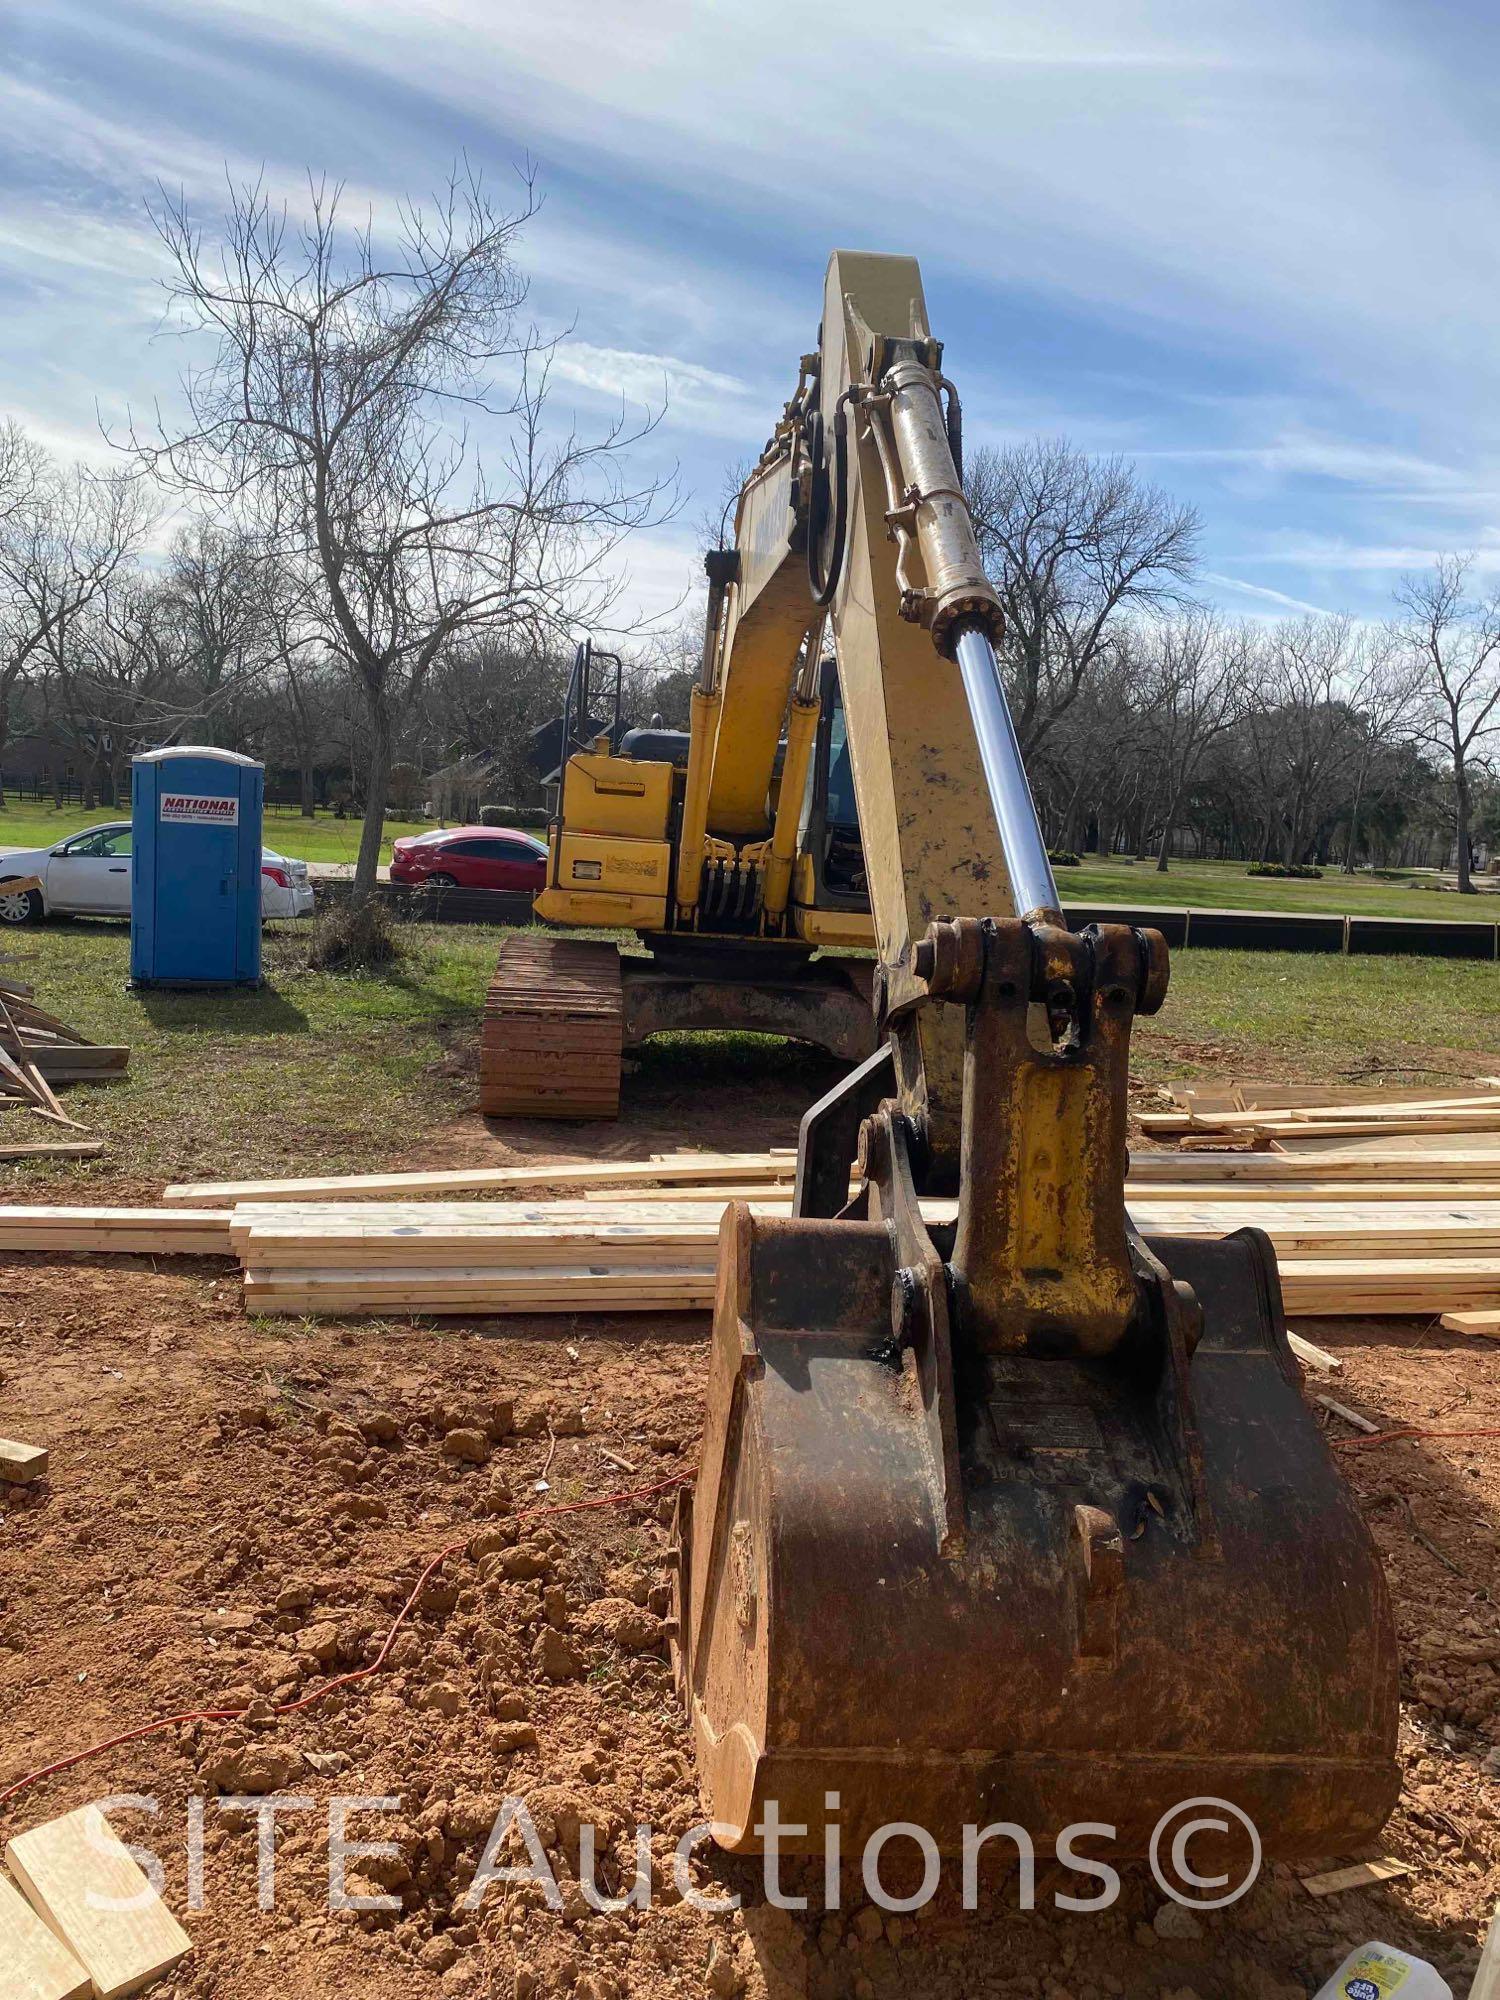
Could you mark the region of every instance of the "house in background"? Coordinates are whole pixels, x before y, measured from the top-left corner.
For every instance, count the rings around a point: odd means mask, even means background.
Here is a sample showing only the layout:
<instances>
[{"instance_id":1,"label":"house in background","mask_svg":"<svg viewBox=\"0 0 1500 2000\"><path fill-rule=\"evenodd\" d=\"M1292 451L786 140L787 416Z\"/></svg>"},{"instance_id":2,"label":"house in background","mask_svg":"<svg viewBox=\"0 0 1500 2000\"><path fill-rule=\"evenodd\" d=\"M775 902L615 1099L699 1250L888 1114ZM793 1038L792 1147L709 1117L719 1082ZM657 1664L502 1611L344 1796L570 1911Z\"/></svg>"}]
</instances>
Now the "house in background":
<instances>
[{"instance_id":1,"label":"house in background","mask_svg":"<svg viewBox=\"0 0 1500 2000\"><path fill-rule=\"evenodd\" d=\"M50 729L20 732L7 742L0 756L0 786L7 797L63 804L80 803L85 794L75 748Z\"/></svg>"}]
</instances>

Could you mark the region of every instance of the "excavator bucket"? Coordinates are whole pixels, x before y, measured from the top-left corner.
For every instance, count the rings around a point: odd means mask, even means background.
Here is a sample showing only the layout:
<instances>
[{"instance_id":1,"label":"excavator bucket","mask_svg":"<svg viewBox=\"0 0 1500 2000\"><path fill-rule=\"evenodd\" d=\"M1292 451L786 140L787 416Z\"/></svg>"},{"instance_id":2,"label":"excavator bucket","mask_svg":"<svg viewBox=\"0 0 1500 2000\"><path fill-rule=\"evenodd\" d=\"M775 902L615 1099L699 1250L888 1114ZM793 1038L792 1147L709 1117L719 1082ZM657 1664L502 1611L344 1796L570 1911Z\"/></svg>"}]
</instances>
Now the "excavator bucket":
<instances>
[{"instance_id":1,"label":"excavator bucket","mask_svg":"<svg viewBox=\"0 0 1500 2000\"><path fill-rule=\"evenodd\" d=\"M882 1824L911 1821L956 1853L966 1826L1018 1823L1046 1853L1062 1828L1084 1821L1113 1826L1119 1854L1141 1854L1171 1806L1206 1797L1240 1808L1273 1858L1349 1852L1379 1828L1395 1802L1396 1654L1383 1576L1364 1522L1305 1403L1285 1334L1274 1255L1257 1230L1216 1241L1136 1238L1124 1211L1124 1060L1136 984L1125 975L1144 934L1104 929L1080 939L987 923L958 938L945 995L969 1003L962 1182L956 1204L918 1196L912 1126L892 1101L863 1123L860 1196L838 1217L759 1218L736 1206L723 1221L704 1447L696 1489L679 1514L678 1666L715 1836L729 1849L758 1851L768 1810L794 1829L781 1846L819 1850L831 1814L849 1851ZM1047 992L1067 957L1083 1031L1048 1046L1016 972L1029 950ZM943 951L928 975L942 992Z\"/></svg>"}]
</instances>

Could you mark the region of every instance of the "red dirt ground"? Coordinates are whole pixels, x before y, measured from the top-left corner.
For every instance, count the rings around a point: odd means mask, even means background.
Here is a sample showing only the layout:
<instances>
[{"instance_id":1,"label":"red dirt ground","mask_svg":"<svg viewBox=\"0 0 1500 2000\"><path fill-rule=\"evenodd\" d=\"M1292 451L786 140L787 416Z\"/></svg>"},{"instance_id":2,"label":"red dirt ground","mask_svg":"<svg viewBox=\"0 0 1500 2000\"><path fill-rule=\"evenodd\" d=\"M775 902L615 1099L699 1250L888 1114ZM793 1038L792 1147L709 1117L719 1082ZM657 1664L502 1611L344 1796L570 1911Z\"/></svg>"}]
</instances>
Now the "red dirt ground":
<instances>
[{"instance_id":1,"label":"red dirt ground","mask_svg":"<svg viewBox=\"0 0 1500 2000\"><path fill-rule=\"evenodd\" d=\"M753 1898L754 1869L702 1848L692 1873L708 1891L746 1890L742 1913L710 1917L680 1900L669 1879L672 1845L700 1816L688 1740L663 1647L669 1494L608 1510L517 1522L515 1510L664 1482L695 1465L707 1317L415 1323L246 1321L231 1265L210 1260L5 1257L0 1271L0 1431L52 1448L52 1477L0 1506L0 1788L25 1771L154 1716L256 1701L248 1723L183 1725L40 1782L5 1808L5 1835L112 1793L153 1794L159 1817L119 1808L116 1826L163 1856L168 1897L194 1937L193 1955L153 1991L208 2000L368 2000L737 1995L867 2000L1047 1999L1283 2000L1311 1993L1352 1945L1377 1937L1430 1957L1463 1994L1500 1875L1500 1678L1500 1442L1406 1441L1341 1452L1388 1567L1403 1647L1402 1801L1381 1846L1415 1867L1410 1877L1317 1902L1281 1867L1231 1910L1176 1923L1144 1870L1128 1870L1120 1903L1104 1915L1061 1916L1050 1907L1056 1865L1039 1867L1037 1911L1018 1911L1015 1878L997 1870L973 1916L958 1910L955 1869L925 1912L883 1919L849 1870L836 1916L781 1914ZM1314 1322L1300 1329L1345 1362L1330 1392L1382 1422L1466 1429L1500 1425L1495 1348L1407 1322ZM279 1785L318 1804L279 1818L275 1910L257 1910L254 1821L207 1805L205 1908L187 1910L187 1801ZM564 1892L559 1913L534 1888L493 1886L474 1913L460 1906L501 1798L524 1794ZM395 1914L327 1913L326 1800L337 1793L396 1796L398 1810L353 1817L350 1838L397 1841L401 1857L355 1864L356 1888L396 1893ZM382 1673L290 1718L270 1710L371 1657L430 1553L457 1537L470 1543L429 1585ZM652 1908L601 1917L577 1890L579 1824L597 1826L601 1884L629 1882L635 1825L654 1827ZM797 1106L761 1089L693 1118L694 1143L755 1146L791 1133ZM657 1104L591 1149L635 1157L686 1129L687 1106ZM524 1153L590 1151L590 1134L523 1134ZM445 1157L504 1156L476 1121ZM90 1186L95 1201L151 1192L124 1181ZM454 1428L473 1433L462 1459L443 1446Z\"/></svg>"}]
</instances>

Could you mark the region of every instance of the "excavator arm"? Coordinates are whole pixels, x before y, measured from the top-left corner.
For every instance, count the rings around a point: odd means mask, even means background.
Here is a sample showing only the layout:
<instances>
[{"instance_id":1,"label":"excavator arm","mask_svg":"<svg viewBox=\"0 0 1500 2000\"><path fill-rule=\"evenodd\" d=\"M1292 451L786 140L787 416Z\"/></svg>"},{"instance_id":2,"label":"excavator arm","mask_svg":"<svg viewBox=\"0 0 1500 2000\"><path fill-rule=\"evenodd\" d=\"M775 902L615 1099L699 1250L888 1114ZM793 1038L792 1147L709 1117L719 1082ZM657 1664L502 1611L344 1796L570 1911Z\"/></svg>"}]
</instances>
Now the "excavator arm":
<instances>
[{"instance_id":1,"label":"excavator arm","mask_svg":"<svg viewBox=\"0 0 1500 2000\"><path fill-rule=\"evenodd\" d=\"M838 252L829 265L819 346L742 501L702 695L720 703L705 805L709 825L742 691L765 669L764 715L804 695L808 636L826 613L837 655L874 918L879 1049L803 1120L794 1217L725 1214L700 1478L678 1521L677 1660L711 1815L726 1846L755 1849L770 1802L818 1849L833 1796L848 1843L892 1821L913 1821L954 1852L966 1827L1004 1818L1030 1829L1039 1850L1077 1820L1115 1824L1124 1853L1142 1853L1164 1808L1205 1793L1240 1805L1273 1855L1345 1852L1378 1829L1397 1795L1395 1641L1380 1568L1363 1521L1307 1411L1285 1337L1274 1258L1259 1231L1216 1242L1140 1238L1125 1207L1130 1029L1166 996L1167 954L1158 934L1102 924L1073 934L1063 920L996 662L1000 618L961 487L956 412L912 260Z\"/></svg>"}]
</instances>

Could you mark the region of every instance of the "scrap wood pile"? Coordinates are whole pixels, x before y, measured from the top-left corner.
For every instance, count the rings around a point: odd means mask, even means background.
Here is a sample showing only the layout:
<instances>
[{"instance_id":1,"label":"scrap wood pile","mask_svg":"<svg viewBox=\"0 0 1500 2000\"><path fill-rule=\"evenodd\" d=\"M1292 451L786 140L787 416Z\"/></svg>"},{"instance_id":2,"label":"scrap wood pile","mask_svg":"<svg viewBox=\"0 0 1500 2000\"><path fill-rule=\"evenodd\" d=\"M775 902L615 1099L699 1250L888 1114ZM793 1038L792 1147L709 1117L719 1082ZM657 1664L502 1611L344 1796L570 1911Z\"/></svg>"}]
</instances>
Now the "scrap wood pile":
<instances>
[{"instance_id":1,"label":"scrap wood pile","mask_svg":"<svg viewBox=\"0 0 1500 2000\"><path fill-rule=\"evenodd\" d=\"M1305 1141L1421 1137L1431 1139L1469 1132L1500 1134L1500 1078L1485 1078L1444 1091L1427 1088L1384 1089L1367 1086L1300 1086L1254 1083L1168 1086L1173 1109L1141 1114L1140 1129L1151 1138L1197 1139L1212 1138L1293 1149Z\"/></svg>"},{"instance_id":2,"label":"scrap wood pile","mask_svg":"<svg viewBox=\"0 0 1500 2000\"><path fill-rule=\"evenodd\" d=\"M91 1154L99 1150L100 1142L87 1136L86 1128L64 1110L52 1086L77 1081L92 1081L122 1074L129 1060L128 1046L99 1046L38 1005L32 986L7 973L0 973L0 1109L20 1109L74 1134L70 1139L38 1139L30 1127L24 1133L0 1129L0 1159Z\"/></svg>"}]
</instances>

